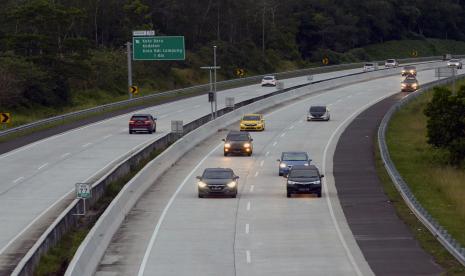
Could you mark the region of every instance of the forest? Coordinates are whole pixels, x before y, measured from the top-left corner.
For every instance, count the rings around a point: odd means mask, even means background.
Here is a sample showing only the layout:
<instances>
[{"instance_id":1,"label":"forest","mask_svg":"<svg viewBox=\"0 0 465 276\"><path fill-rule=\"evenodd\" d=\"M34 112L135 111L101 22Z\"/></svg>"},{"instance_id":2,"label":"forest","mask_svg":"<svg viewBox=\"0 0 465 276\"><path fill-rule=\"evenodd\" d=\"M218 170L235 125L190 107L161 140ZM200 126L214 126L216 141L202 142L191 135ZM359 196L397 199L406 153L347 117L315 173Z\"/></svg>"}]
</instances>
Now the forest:
<instances>
[{"instance_id":1,"label":"forest","mask_svg":"<svg viewBox=\"0 0 465 276\"><path fill-rule=\"evenodd\" d=\"M221 73L223 78L233 78L233 68L246 68L248 73L262 73L302 67L319 60L325 55L333 54L332 63L367 59L363 46L395 40L422 40L430 38L465 41L465 0L289 0L285 1L271 0L252 1L248 0L66 0L1 0L0 5L0 109L17 110L45 107L58 109L83 102L93 97L115 97L127 94L127 85L125 43L131 40L132 30L155 30L157 35L185 35L187 58L182 62L135 62L134 67L135 82L153 91L189 85L205 78L198 66L212 64L212 45L218 45L218 61L222 68ZM339 58L352 49L356 49L347 60Z\"/></svg>"}]
</instances>

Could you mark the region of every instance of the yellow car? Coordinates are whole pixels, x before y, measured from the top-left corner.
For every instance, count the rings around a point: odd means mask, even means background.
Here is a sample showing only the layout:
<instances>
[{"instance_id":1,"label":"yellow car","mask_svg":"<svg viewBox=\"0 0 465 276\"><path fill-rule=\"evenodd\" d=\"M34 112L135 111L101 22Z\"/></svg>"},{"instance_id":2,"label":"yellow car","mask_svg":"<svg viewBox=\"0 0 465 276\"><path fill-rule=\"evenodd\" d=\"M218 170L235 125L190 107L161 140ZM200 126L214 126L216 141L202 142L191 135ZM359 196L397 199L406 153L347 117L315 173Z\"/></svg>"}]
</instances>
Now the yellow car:
<instances>
[{"instance_id":1,"label":"yellow car","mask_svg":"<svg viewBox=\"0 0 465 276\"><path fill-rule=\"evenodd\" d=\"M265 129L265 122L262 114L247 114L242 117L242 118L240 122L240 129L241 131L250 130L257 130L264 131Z\"/></svg>"}]
</instances>

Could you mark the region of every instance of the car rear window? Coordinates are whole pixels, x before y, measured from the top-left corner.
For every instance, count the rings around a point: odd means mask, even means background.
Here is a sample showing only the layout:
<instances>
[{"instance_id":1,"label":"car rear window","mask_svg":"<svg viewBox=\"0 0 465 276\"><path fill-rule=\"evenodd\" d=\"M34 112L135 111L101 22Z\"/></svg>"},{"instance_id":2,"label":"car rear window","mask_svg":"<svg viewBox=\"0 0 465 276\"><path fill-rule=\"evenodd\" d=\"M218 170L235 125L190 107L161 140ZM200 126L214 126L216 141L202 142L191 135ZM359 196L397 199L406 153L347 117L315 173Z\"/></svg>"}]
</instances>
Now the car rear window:
<instances>
[{"instance_id":1,"label":"car rear window","mask_svg":"<svg viewBox=\"0 0 465 276\"><path fill-rule=\"evenodd\" d=\"M262 79L267 80L272 80L275 78L272 76L266 76Z\"/></svg>"},{"instance_id":2,"label":"car rear window","mask_svg":"<svg viewBox=\"0 0 465 276\"><path fill-rule=\"evenodd\" d=\"M395 63L395 60L393 59L389 59L388 58L387 63Z\"/></svg>"},{"instance_id":3,"label":"car rear window","mask_svg":"<svg viewBox=\"0 0 465 276\"><path fill-rule=\"evenodd\" d=\"M248 135L244 134L230 134L232 135L228 135L226 140L235 141L248 141L249 139Z\"/></svg>"},{"instance_id":4,"label":"car rear window","mask_svg":"<svg viewBox=\"0 0 465 276\"><path fill-rule=\"evenodd\" d=\"M306 153L283 153L282 161L304 161L308 160L308 157Z\"/></svg>"},{"instance_id":5,"label":"car rear window","mask_svg":"<svg viewBox=\"0 0 465 276\"><path fill-rule=\"evenodd\" d=\"M149 117L147 116L132 116L131 120L141 120L146 121L144 120L149 120Z\"/></svg>"},{"instance_id":6,"label":"car rear window","mask_svg":"<svg viewBox=\"0 0 465 276\"><path fill-rule=\"evenodd\" d=\"M208 170L204 172L203 178L210 179L232 179L233 175L232 171L210 171Z\"/></svg>"},{"instance_id":7,"label":"car rear window","mask_svg":"<svg viewBox=\"0 0 465 276\"><path fill-rule=\"evenodd\" d=\"M403 81L406 83L415 83L418 81L414 78L407 78Z\"/></svg>"},{"instance_id":8,"label":"car rear window","mask_svg":"<svg viewBox=\"0 0 465 276\"><path fill-rule=\"evenodd\" d=\"M324 106L312 106L309 111L312 112L326 112L326 107Z\"/></svg>"},{"instance_id":9,"label":"car rear window","mask_svg":"<svg viewBox=\"0 0 465 276\"><path fill-rule=\"evenodd\" d=\"M366 63L365 66L374 66L374 64L372 63Z\"/></svg>"},{"instance_id":10,"label":"car rear window","mask_svg":"<svg viewBox=\"0 0 465 276\"><path fill-rule=\"evenodd\" d=\"M260 116L245 116L244 115L243 120L249 121L253 121L260 120Z\"/></svg>"},{"instance_id":11,"label":"car rear window","mask_svg":"<svg viewBox=\"0 0 465 276\"><path fill-rule=\"evenodd\" d=\"M450 62L459 62L461 60L455 59L451 59Z\"/></svg>"},{"instance_id":12,"label":"car rear window","mask_svg":"<svg viewBox=\"0 0 465 276\"><path fill-rule=\"evenodd\" d=\"M416 67L414 66L405 66L404 69L409 70L416 70Z\"/></svg>"},{"instance_id":13,"label":"car rear window","mask_svg":"<svg viewBox=\"0 0 465 276\"><path fill-rule=\"evenodd\" d=\"M310 169L308 170L291 170L289 177L296 178L316 178L318 177L318 173L316 170L312 170Z\"/></svg>"}]
</instances>

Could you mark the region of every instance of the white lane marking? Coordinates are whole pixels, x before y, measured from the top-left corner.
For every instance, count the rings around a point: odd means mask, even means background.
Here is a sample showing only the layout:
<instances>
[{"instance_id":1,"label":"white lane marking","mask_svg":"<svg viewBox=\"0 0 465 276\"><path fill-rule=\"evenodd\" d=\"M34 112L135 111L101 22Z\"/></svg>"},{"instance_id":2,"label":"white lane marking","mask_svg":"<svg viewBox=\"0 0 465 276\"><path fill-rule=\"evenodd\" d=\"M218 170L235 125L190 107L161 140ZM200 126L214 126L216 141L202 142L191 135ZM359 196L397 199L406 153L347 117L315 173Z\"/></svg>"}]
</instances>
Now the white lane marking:
<instances>
[{"instance_id":1,"label":"white lane marking","mask_svg":"<svg viewBox=\"0 0 465 276\"><path fill-rule=\"evenodd\" d=\"M255 176L256 178L259 174L258 170L255 174Z\"/></svg>"},{"instance_id":2,"label":"white lane marking","mask_svg":"<svg viewBox=\"0 0 465 276\"><path fill-rule=\"evenodd\" d=\"M295 128L294 127L296 126L292 125L288 128L291 130Z\"/></svg>"},{"instance_id":3,"label":"white lane marking","mask_svg":"<svg viewBox=\"0 0 465 276\"><path fill-rule=\"evenodd\" d=\"M87 143L81 146L84 147L84 148L89 146L93 144L91 143Z\"/></svg>"},{"instance_id":4,"label":"white lane marking","mask_svg":"<svg viewBox=\"0 0 465 276\"><path fill-rule=\"evenodd\" d=\"M249 200L246 207L247 211L250 211L251 206L251 202Z\"/></svg>"},{"instance_id":5,"label":"white lane marking","mask_svg":"<svg viewBox=\"0 0 465 276\"><path fill-rule=\"evenodd\" d=\"M150 254L154 245L156 239L160 228L165 218L169 208L173 203L176 197L184 186L191 178L195 171L197 171L200 166L217 150L224 144L220 143L207 154L192 170L178 187L175 192L171 197L164 209L155 227L150 240L147 248L144 254L144 257L141 264L138 272L138 276L143 276L148 260Z\"/></svg>"},{"instance_id":6,"label":"white lane marking","mask_svg":"<svg viewBox=\"0 0 465 276\"><path fill-rule=\"evenodd\" d=\"M103 137L105 138L102 139L107 139L111 137L112 136L114 135L110 134Z\"/></svg>"},{"instance_id":7,"label":"white lane marking","mask_svg":"<svg viewBox=\"0 0 465 276\"><path fill-rule=\"evenodd\" d=\"M71 153L68 152L62 155L61 154L61 158L65 158L71 154Z\"/></svg>"},{"instance_id":8,"label":"white lane marking","mask_svg":"<svg viewBox=\"0 0 465 276\"><path fill-rule=\"evenodd\" d=\"M358 276L362 276L360 269L351 252L343 236L338 222L335 216L333 206L330 200L330 198L327 185L323 185L327 204L328 205L332 220L337 232L340 241L343 246L348 257ZM323 174L326 174L326 168L327 156L329 148L340 129L344 126L357 115L367 108L386 98L392 95L387 95L380 98L365 105L357 110L353 113L340 124L333 132L325 147L323 157Z\"/></svg>"},{"instance_id":9,"label":"white lane marking","mask_svg":"<svg viewBox=\"0 0 465 276\"><path fill-rule=\"evenodd\" d=\"M273 147L277 145L277 141L275 141L272 146L273 146Z\"/></svg>"},{"instance_id":10,"label":"white lane marking","mask_svg":"<svg viewBox=\"0 0 465 276\"><path fill-rule=\"evenodd\" d=\"M251 261L251 254L249 250L247 250L246 253L246 259L247 263L249 263L250 265Z\"/></svg>"},{"instance_id":11,"label":"white lane marking","mask_svg":"<svg viewBox=\"0 0 465 276\"><path fill-rule=\"evenodd\" d=\"M40 170L46 167L47 165L48 167L48 163L46 163L38 167L38 170Z\"/></svg>"},{"instance_id":12,"label":"white lane marking","mask_svg":"<svg viewBox=\"0 0 465 276\"><path fill-rule=\"evenodd\" d=\"M24 179L24 177L22 176L18 178L13 181L13 183L16 183Z\"/></svg>"},{"instance_id":13,"label":"white lane marking","mask_svg":"<svg viewBox=\"0 0 465 276\"><path fill-rule=\"evenodd\" d=\"M250 192L253 192L254 188L254 185L251 185L250 188Z\"/></svg>"},{"instance_id":14,"label":"white lane marking","mask_svg":"<svg viewBox=\"0 0 465 276\"><path fill-rule=\"evenodd\" d=\"M9 247L21 236L27 231L40 219L47 213L52 209L59 203L63 201L66 197L71 197L69 196L74 195L75 191L74 187L62 196L37 216L25 227L12 239L2 248L0 250L0 255L2 255L6 250ZM85 183L89 181L94 177L99 174L113 164L113 161L118 160L124 157L127 153L123 153L123 154L119 156L115 159L110 162L87 179L83 182ZM149 142L146 141L142 143L141 143L134 147L130 150L131 152L135 150L141 146Z\"/></svg>"},{"instance_id":15,"label":"white lane marking","mask_svg":"<svg viewBox=\"0 0 465 276\"><path fill-rule=\"evenodd\" d=\"M164 115L162 115L158 118L165 118L169 115L166 114Z\"/></svg>"},{"instance_id":16,"label":"white lane marking","mask_svg":"<svg viewBox=\"0 0 465 276\"><path fill-rule=\"evenodd\" d=\"M328 104L328 106L332 106L334 104L332 103L330 104Z\"/></svg>"},{"instance_id":17,"label":"white lane marking","mask_svg":"<svg viewBox=\"0 0 465 276\"><path fill-rule=\"evenodd\" d=\"M245 233L248 234L249 234L249 224L246 224L245 227Z\"/></svg>"},{"instance_id":18,"label":"white lane marking","mask_svg":"<svg viewBox=\"0 0 465 276\"><path fill-rule=\"evenodd\" d=\"M265 154L265 156L268 156L270 152L268 150Z\"/></svg>"},{"instance_id":19,"label":"white lane marking","mask_svg":"<svg viewBox=\"0 0 465 276\"><path fill-rule=\"evenodd\" d=\"M184 110L186 109L181 109L176 112L180 113L186 111Z\"/></svg>"},{"instance_id":20,"label":"white lane marking","mask_svg":"<svg viewBox=\"0 0 465 276\"><path fill-rule=\"evenodd\" d=\"M260 163L260 167L263 167L264 163L264 161L263 159Z\"/></svg>"},{"instance_id":21,"label":"white lane marking","mask_svg":"<svg viewBox=\"0 0 465 276\"><path fill-rule=\"evenodd\" d=\"M199 105L195 105L194 108L199 108L201 106Z\"/></svg>"},{"instance_id":22,"label":"white lane marking","mask_svg":"<svg viewBox=\"0 0 465 276\"><path fill-rule=\"evenodd\" d=\"M353 95L348 95L347 98L351 98L352 96Z\"/></svg>"},{"instance_id":23,"label":"white lane marking","mask_svg":"<svg viewBox=\"0 0 465 276\"><path fill-rule=\"evenodd\" d=\"M286 132L285 132L281 134L280 137L284 137L286 134Z\"/></svg>"}]
</instances>

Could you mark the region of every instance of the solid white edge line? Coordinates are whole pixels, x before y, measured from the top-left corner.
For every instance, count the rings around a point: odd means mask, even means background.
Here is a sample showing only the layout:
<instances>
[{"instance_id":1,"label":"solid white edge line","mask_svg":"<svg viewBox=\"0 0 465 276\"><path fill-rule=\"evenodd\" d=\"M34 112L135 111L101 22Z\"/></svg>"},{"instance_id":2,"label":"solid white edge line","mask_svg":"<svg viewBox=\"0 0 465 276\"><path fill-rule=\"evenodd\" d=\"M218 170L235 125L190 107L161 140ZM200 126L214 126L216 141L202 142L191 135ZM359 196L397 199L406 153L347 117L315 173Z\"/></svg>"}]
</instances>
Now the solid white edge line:
<instances>
[{"instance_id":1,"label":"solid white edge line","mask_svg":"<svg viewBox=\"0 0 465 276\"><path fill-rule=\"evenodd\" d=\"M337 232L339 239L341 242L352 265L356 272L358 276L363 276L363 275L348 246L341 231L339 224L335 216L334 210L329 196L328 189L327 185L324 185L325 197L328 205L332 220ZM335 137L339 134L339 130L343 127L356 116L362 112L369 107L395 94L390 94L382 97L363 106L357 110L353 113L340 124L332 134L325 147L323 155L323 174L326 174L327 153Z\"/></svg>"},{"instance_id":2,"label":"solid white edge line","mask_svg":"<svg viewBox=\"0 0 465 276\"><path fill-rule=\"evenodd\" d=\"M254 176L257 177L259 174L258 170L257 173L256 171Z\"/></svg>"},{"instance_id":3,"label":"solid white edge line","mask_svg":"<svg viewBox=\"0 0 465 276\"><path fill-rule=\"evenodd\" d=\"M250 192L253 192L254 188L254 185L251 185L250 188Z\"/></svg>"},{"instance_id":4,"label":"solid white edge line","mask_svg":"<svg viewBox=\"0 0 465 276\"><path fill-rule=\"evenodd\" d=\"M18 178L13 181L13 183L16 183L24 179L24 177L22 176Z\"/></svg>"},{"instance_id":5,"label":"solid white edge line","mask_svg":"<svg viewBox=\"0 0 465 276\"><path fill-rule=\"evenodd\" d=\"M251 263L251 254L249 250L247 250L246 253L246 259L247 263Z\"/></svg>"},{"instance_id":6,"label":"solid white edge line","mask_svg":"<svg viewBox=\"0 0 465 276\"><path fill-rule=\"evenodd\" d=\"M195 171L197 171L200 166L217 150L221 147L223 143L220 143L209 152L192 170L185 178L181 184L178 187L175 192L171 197L164 209L158 220L151 237L147 248L144 254L144 257L138 271L138 276L143 276L148 260L158 234L159 230L170 207L173 203L176 197L184 186L191 178Z\"/></svg>"},{"instance_id":7,"label":"solid white edge line","mask_svg":"<svg viewBox=\"0 0 465 276\"><path fill-rule=\"evenodd\" d=\"M48 165L48 163L46 163L38 167L38 170L40 170Z\"/></svg>"}]
</instances>

